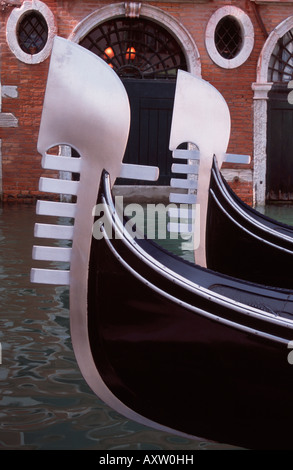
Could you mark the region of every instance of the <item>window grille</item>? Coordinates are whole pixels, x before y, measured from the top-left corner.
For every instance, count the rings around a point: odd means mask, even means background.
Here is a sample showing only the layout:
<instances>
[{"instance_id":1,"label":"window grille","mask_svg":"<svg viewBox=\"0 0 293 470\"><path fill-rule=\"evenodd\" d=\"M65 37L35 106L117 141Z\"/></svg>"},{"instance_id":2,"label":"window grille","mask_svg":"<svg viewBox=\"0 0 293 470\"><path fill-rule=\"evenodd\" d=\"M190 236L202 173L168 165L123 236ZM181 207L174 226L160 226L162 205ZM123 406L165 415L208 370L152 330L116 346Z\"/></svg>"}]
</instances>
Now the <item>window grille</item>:
<instances>
[{"instance_id":1,"label":"window grille","mask_svg":"<svg viewBox=\"0 0 293 470\"><path fill-rule=\"evenodd\" d=\"M146 19L120 18L110 20L103 23L95 28L81 40L80 44L105 60L115 71L121 78L160 79L169 79L176 78L178 69L187 70L186 60L183 52L173 36L161 26Z\"/></svg>"},{"instance_id":2,"label":"window grille","mask_svg":"<svg viewBox=\"0 0 293 470\"><path fill-rule=\"evenodd\" d=\"M293 28L283 36L283 37L279 39L275 47L271 57L269 65L268 80L270 82L280 83L283 82L288 82L293 79Z\"/></svg>"},{"instance_id":3,"label":"window grille","mask_svg":"<svg viewBox=\"0 0 293 470\"><path fill-rule=\"evenodd\" d=\"M226 59L232 59L236 57L240 51L242 46L243 40L241 27L237 19L232 16L228 15L220 20L216 27L215 32L215 43L217 50L222 57Z\"/></svg>"},{"instance_id":4,"label":"window grille","mask_svg":"<svg viewBox=\"0 0 293 470\"><path fill-rule=\"evenodd\" d=\"M21 20L18 27L18 41L21 48L25 53L33 55L39 53L43 49L46 44L48 37L48 28L47 23L44 17L38 12L32 11L25 15Z\"/></svg>"}]
</instances>

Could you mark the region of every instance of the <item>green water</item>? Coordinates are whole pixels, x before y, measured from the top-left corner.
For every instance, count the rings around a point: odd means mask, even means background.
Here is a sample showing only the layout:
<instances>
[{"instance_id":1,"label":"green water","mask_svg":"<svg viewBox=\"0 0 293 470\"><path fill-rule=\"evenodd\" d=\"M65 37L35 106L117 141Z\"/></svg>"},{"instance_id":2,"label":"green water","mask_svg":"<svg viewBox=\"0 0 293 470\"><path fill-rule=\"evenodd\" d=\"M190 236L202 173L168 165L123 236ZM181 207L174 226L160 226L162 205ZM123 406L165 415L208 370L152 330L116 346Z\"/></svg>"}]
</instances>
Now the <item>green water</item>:
<instances>
[{"instance_id":1,"label":"green water","mask_svg":"<svg viewBox=\"0 0 293 470\"><path fill-rule=\"evenodd\" d=\"M33 227L37 219L34 206L18 205L4 205L0 210L0 340L2 355L0 367L0 449L27 450L41 449L110 450L182 450L235 449L225 444L213 444L203 440L191 440L154 430L126 419L102 403L87 386L77 366L71 344L68 307L69 293L67 287L32 285L29 278L31 267L37 264L31 260L32 245L37 242L33 236ZM287 223L293 220L291 207L284 208L276 207L268 210L274 217L283 219ZM193 255L190 250L182 251L181 240L168 240L164 246L188 258Z\"/></svg>"}]
</instances>

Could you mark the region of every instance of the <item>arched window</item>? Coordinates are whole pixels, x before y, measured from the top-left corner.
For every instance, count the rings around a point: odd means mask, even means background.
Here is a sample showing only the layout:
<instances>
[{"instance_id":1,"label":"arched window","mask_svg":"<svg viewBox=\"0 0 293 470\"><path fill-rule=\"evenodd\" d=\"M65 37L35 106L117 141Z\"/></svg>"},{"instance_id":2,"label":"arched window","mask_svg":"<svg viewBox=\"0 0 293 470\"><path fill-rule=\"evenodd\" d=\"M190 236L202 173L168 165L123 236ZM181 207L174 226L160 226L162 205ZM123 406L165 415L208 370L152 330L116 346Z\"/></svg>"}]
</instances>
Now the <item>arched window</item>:
<instances>
[{"instance_id":1,"label":"arched window","mask_svg":"<svg viewBox=\"0 0 293 470\"><path fill-rule=\"evenodd\" d=\"M177 69L187 70L186 60L183 52L174 37L166 30L156 23L144 18L115 18L107 21L99 25L90 31L80 42L80 44L91 51L104 59L115 71L120 77L127 78L152 79L175 79L177 74Z\"/></svg>"},{"instance_id":2,"label":"arched window","mask_svg":"<svg viewBox=\"0 0 293 470\"><path fill-rule=\"evenodd\" d=\"M283 36L279 39L272 53L269 65L268 74L268 81L276 83L284 82L288 82L293 79L293 28Z\"/></svg>"}]
</instances>

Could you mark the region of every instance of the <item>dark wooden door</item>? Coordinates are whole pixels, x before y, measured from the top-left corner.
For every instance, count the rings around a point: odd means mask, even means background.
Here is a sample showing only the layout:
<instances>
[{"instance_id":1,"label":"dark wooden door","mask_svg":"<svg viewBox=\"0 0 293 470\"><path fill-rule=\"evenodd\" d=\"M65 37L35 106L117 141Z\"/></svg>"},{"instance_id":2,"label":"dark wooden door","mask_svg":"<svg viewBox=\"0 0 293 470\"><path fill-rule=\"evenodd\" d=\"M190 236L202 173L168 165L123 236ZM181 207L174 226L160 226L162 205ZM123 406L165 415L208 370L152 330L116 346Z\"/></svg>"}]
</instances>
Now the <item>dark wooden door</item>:
<instances>
[{"instance_id":1,"label":"dark wooden door","mask_svg":"<svg viewBox=\"0 0 293 470\"><path fill-rule=\"evenodd\" d=\"M288 102L288 93L290 92L286 83L279 85L274 85L269 94L268 104L267 145L267 176L266 180L267 196L267 201L293 201L293 105Z\"/></svg>"},{"instance_id":2,"label":"dark wooden door","mask_svg":"<svg viewBox=\"0 0 293 470\"><path fill-rule=\"evenodd\" d=\"M171 122L175 90L175 80L147 80L125 79L123 82L128 94L131 108L131 126L129 139L124 159L124 163L133 163L137 164L158 166L160 170L160 175L159 180L154 184L165 185L169 185L171 172L172 159L172 155L169 149L169 143ZM118 183L123 184L129 183L144 184L142 181L128 181L119 179Z\"/></svg>"}]
</instances>

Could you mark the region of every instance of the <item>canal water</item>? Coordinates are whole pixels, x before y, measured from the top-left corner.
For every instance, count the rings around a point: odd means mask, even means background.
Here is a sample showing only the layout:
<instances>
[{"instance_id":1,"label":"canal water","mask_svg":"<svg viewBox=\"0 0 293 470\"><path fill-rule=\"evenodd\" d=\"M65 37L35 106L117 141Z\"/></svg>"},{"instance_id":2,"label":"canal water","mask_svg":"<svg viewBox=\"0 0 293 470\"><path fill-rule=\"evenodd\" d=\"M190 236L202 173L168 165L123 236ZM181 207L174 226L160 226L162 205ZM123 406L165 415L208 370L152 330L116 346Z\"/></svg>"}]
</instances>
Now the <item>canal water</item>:
<instances>
[{"instance_id":1,"label":"canal water","mask_svg":"<svg viewBox=\"0 0 293 470\"><path fill-rule=\"evenodd\" d=\"M33 237L34 222L40 221L35 214L35 205L4 204L0 209L0 342L1 346L0 383L0 450L6 450L137 450L193 450L236 449L226 444L215 444L202 440L191 440L155 430L127 420L101 402L87 386L77 366L71 344L69 321L69 292L67 287L30 284L30 269L37 264L31 260L32 245L40 242ZM293 207L273 207L270 212L274 217L293 224ZM187 251L181 255L188 258L191 253Z\"/></svg>"}]
</instances>

